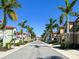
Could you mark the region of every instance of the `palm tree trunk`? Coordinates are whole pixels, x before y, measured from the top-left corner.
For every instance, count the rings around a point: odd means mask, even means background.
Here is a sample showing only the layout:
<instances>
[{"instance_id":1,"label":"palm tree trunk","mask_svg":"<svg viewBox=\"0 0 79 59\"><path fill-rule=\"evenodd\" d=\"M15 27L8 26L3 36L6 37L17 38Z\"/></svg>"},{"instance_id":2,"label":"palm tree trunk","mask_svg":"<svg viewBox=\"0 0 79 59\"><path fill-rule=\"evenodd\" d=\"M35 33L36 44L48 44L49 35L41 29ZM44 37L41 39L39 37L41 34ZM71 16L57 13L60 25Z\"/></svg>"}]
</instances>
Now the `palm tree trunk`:
<instances>
[{"instance_id":1,"label":"palm tree trunk","mask_svg":"<svg viewBox=\"0 0 79 59\"><path fill-rule=\"evenodd\" d=\"M53 37L52 35L53 31L51 34L51 41Z\"/></svg>"},{"instance_id":2,"label":"palm tree trunk","mask_svg":"<svg viewBox=\"0 0 79 59\"><path fill-rule=\"evenodd\" d=\"M48 32L45 39L46 44L47 43L49 43L50 34Z\"/></svg>"},{"instance_id":3,"label":"palm tree trunk","mask_svg":"<svg viewBox=\"0 0 79 59\"><path fill-rule=\"evenodd\" d=\"M48 40L46 38L48 35L49 29L44 36L43 39L44 40Z\"/></svg>"},{"instance_id":4,"label":"palm tree trunk","mask_svg":"<svg viewBox=\"0 0 79 59\"><path fill-rule=\"evenodd\" d=\"M66 49L69 45L68 41L69 43L69 34L68 36L69 32L69 22L68 15L66 13L66 18L67 26L66 24L67 28L67 36L66 34L67 38L66 40L65 38L65 47Z\"/></svg>"},{"instance_id":5,"label":"palm tree trunk","mask_svg":"<svg viewBox=\"0 0 79 59\"><path fill-rule=\"evenodd\" d=\"M69 33L69 24L68 15L66 13L66 18L67 26L66 24L67 28L67 33Z\"/></svg>"},{"instance_id":6,"label":"palm tree trunk","mask_svg":"<svg viewBox=\"0 0 79 59\"><path fill-rule=\"evenodd\" d=\"M22 40L22 43L24 43L23 34L23 28L21 28L22 33L21 31Z\"/></svg>"},{"instance_id":7,"label":"palm tree trunk","mask_svg":"<svg viewBox=\"0 0 79 59\"><path fill-rule=\"evenodd\" d=\"M5 34L6 36L5 32L6 28L5 29L6 23L6 18L7 20L6 13L6 9L4 9L4 14L3 18L4 16L2 27L3 31L2 29L3 33L3 47L7 46L6 45L5 39L6 41Z\"/></svg>"}]
</instances>

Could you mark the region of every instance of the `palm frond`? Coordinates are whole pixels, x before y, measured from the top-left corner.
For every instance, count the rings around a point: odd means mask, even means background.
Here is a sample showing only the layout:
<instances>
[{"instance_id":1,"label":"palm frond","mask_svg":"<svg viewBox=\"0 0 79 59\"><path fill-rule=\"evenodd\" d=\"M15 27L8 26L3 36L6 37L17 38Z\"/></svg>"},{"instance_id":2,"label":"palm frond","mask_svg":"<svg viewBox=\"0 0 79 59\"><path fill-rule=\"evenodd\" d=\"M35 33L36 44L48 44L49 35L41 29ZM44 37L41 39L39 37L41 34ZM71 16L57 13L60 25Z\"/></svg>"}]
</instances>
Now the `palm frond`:
<instances>
[{"instance_id":1,"label":"palm frond","mask_svg":"<svg viewBox=\"0 0 79 59\"><path fill-rule=\"evenodd\" d=\"M28 21L26 20L24 20L23 23L24 24Z\"/></svg>"},{"instance_id":2,"label":"palm frond","mask_svg":"<svg viewBox=\"0 0 79 59\"><path fill-rule=\"evenodd\" d=\"M17 20L17 16L15 12L13 11L15 10L8 10L8 16L12 19L10 20L16 21Z\"/></svg>"},{"instance_id":3,"label":"palm frond","mask_svg":"<svg viewBox=\"0 0 79 59\"><path fill-rule=\"evenodd\" d=\"M11 6L11 8L20 8L21 7L20 3L16 3L14 4L10 4Z\"/></svg>"},{"instance_id":4,"label":"palm frond","mask_svg":"<svg viewBox=\"0 0 79 59\"><path fill-rule=\"evenodd\" d=\"M25 23L27 23L27 20L24 20L22 23L22 27L25 28Z\"/></svg>"},{"instance_id":5,"label":"palm frond","mask_svg":"<svg viewBox=\"0 0 79 59\"><path fill-rule=\"evenodd\" d=\"M51 27L54 28L58 27L58 24L55 24Z\"/></svg>"},{"instance_id":6,"label":"palm frond","mask_svg":"<svg viewBox=\"0 0 79 59\"><path fill-rule=\"evenodd\" d=\"M67 25L67 19L63 25L63 26L67 27L64 25Z\"/></svg>"},{"instance_id":7,"label":"palm frond","mask_svg":"<svg viewBox=\"0 0 79 59\"><path fill-rule=\"evenodd\" d=\"M53 24L58 20L56 19L52 21L54 22L51 24Z\"/></svg>"},{"instance_id":8,"label":"palm frond","mask_svg":"<svg viewBox=\"0 0 79 59\"><path fill-rule=\"evenodd\" d=\"M49 20L51 24L53 21L53 19L51 18Z\"/></svg>"},{"instance_id":9,"label":"palm frond","mask_svg":"<svg viewBox=\"0 0 79 59\"><path fill-rule=\"evenodd\" d=\"M70 6L69 5L69 0L65 0L66 7Z\"/></svg>"},{"instance_id":10,"label":"palm frond","mask_svg":"<svg viewBox=\"0 0 79 59\"><path fill-rule=\"evenodd\" d=\"M63 14L61 14L59 23L62 24L63 20L65 15Z\"/></svg>"},{"instance_id":11,"label":"palm frond","mask_svg":"<svg viewBox=\"0 0 79 59\"><path fill-rule=\"evenodd\" d=\"M49 30L50 26L50 24L46 24L46 25L45 29L48 30Z\"/></svg>"},{"instance_id":12,"label":"palm frond","mask_svg":"<svg viewBox=\"0 0 79 59\"><path fill-rule=\"evenodd\" d=\"M10 0L10 4L12 8L17 8L21 7L21 4L16 1L18 0Z\"/></svg>"},{"instance_id":13,"label":"palm frond","mask_svg":"<svg viewBox=\"0 0 79 59\"><path fill-rule=\"evenodd\" d=\"M2 9L3 8L0 4L0 9Z\"/></svg>"},{"instance_id":14,"label":"palm frond","mask_svg":"<svg viewBox=\"0 0 79 59\"><path fill-rule=\"evenodd\" d=\"M2 5L3 5L9 0L1 0Z\"/></svg>"},{"instance_id":15,"label":"palm frond","mask_svg":"<svg viewBox=\"0 0 79 59\"><path fill-rule=\"evenodd\" d=\"M71 8L75 5L78 0L73 0L73 1L70 5L69 7Z\"/></svg>"},{"instance_id":16,"label":"palm frond","mask_svg":"<svg viewBox=\"0 0 79 59\"><path fill-rule=\"evenodd\" d=\"M70 12L70 15L79 17L79 13L77 12Z\"/></svg>"},{"instance_id":17,"label":"palm frond","mask_svg":"<svg viewBox=\"0 0 79 59\"><path fill-rule=\"evenodd\" d=\"M18 26L21 26L21 23L19 23Z\"/></svg>"},{"instance_id":18,"label":"palm frond","mask_svg":"<svg viewBox=\"0 0 79 59\"><path fill-rule=\"evenodd\" d=\"M50 25L48 24L44 25L47 27Z\"/></svg>"},{"instance_id":19,"label":"palm frond","mask_svg":"<svg viewBox=\"0 0 79 59\"><path fill-rule=\"evenodd\" d=\"M29 26L24 26L24 28L27 28Z\"/></svg>"},{"instance_id":20,"label":"palm frond","mask_svg":"<svg viewBox=\"0 0 79 59\"><path fill-rule=\"evenodd\" d=\"M60 9L62 12L66 12L66 9L64 7L60 6L57 8Z\"/></svg>"},{"instance_id":21,"label":"palm frond","mask_svg":"<svg viewBox=\"0 0 79 59\"><path fill-rule=\"evenodd\" d=\"M15 0L10 0L10 2L15 3L17 1Z\"/></svg>"},{"instance_id":22,"label":"palm frond","mask_svg":"<svg viewBox=\"0 0 79 59\"><path fill-rule=\"evenodd\" d=\"M20 3L16 3L14 6L17 8L21 7L21 4Z\"/></svg>"}]
</instances>

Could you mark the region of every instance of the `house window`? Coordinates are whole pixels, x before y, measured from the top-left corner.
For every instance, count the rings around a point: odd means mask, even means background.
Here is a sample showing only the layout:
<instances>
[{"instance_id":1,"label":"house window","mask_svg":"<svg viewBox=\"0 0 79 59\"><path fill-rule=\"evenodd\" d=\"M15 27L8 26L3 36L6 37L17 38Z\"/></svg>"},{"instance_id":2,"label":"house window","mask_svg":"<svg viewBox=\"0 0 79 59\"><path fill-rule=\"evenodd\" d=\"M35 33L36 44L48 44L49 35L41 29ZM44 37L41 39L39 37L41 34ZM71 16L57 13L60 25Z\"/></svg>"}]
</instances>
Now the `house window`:
<instances>
[{"instance_id":1,"label":"house window","mask_svg":"<svg viewBox=\"0 0 79 59\"><path fill-rule=\"evenodd\" d=\"M79 31L79 23L78 21L76 30Z\"/></svg>"}]
</instances>

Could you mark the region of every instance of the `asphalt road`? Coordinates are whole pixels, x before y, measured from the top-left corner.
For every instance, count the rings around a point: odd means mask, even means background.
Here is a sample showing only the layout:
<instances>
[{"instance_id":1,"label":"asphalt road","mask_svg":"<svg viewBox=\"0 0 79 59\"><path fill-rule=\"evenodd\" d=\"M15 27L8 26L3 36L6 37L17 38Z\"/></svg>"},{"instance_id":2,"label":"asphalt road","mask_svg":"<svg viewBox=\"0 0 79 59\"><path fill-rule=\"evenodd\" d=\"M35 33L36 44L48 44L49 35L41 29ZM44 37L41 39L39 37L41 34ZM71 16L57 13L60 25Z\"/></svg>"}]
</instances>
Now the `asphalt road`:
<instances>
[{"instance_id":1,"label":"asphalt road","mask_svg":"<svg viewBox=\"0 0 79 59\"><path fill-rule=\"evenodd\" d=\"M68 59L68 58L54 50L50 48L51 47L46 44L46 43L36 40L38 41L31 42L28 46L24 47L21 49L3 58L1 59Z\"/></svg>"}]
</instances>

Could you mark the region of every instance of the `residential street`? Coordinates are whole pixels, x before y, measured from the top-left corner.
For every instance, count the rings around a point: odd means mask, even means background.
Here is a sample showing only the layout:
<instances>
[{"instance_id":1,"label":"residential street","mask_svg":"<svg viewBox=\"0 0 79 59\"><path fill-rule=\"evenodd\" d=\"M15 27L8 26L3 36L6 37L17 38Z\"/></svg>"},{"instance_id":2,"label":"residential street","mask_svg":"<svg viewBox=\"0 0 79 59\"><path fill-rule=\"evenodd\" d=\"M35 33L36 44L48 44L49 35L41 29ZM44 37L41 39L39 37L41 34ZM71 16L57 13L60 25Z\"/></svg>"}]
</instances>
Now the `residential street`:
<instances>
[{"instance_id":1,"label":"residential street","mask_svg":"<svg viewBox=\"0 0 79 59\"><path fill-rule=\"evenodd\" d=\"M1 59L69 59L56 51L52 49L51 48L51 47L47 45L47 44L42 42L38 40L37 41L31 42L28 46L24 47L17 51Z\"/></svg>"}]
</instances>

